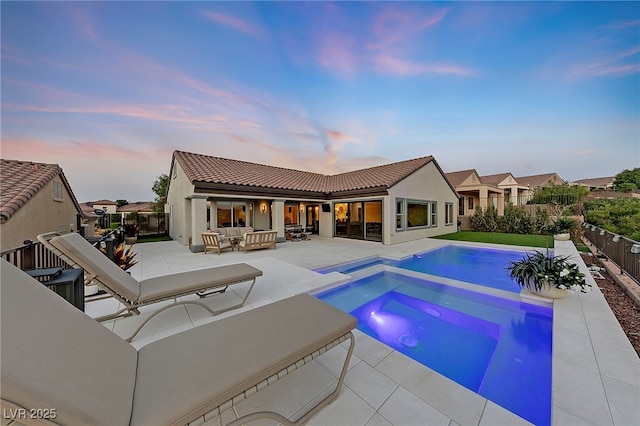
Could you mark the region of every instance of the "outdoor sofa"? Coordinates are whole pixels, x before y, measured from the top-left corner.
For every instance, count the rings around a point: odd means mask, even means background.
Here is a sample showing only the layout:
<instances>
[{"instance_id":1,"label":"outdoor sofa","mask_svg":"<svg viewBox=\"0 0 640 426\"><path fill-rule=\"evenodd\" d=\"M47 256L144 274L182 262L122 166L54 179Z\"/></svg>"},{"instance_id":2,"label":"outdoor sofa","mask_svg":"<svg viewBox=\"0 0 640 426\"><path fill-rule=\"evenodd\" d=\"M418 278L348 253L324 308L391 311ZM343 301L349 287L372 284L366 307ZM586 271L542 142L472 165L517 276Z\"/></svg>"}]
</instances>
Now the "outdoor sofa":
<instances>
[{"instance_id":1,"label":"outdoor sofa","mask_svg":"<svg viewBox=\"0 0 640 426\"><path fill-rule=\"evenodd\" d=\"M246 254L246 251L274 247L272 248L276 249L277 236L277 231L256 231L254 232L248 232L243 235L243 239L238 243L238 252L241 248Z\"/></svg>"},{"instance_id":2,"label":"outdoor sofa","mask_svg":"<svg viewBox=\"0 0 640 426\"><path fill-rule=\"evenodd\" d=\"M59 424L126 425L154 425L185 424L220 415L220 420L228 418L222 412L302 366L326 351L350 339L350 344L334 390L293 422L299 424L307 420L320 409L337 399L354 346L353 328L357 325L355 318L309 295L299 295L181 332L151 343L137 349L2 258L0 262L1 292L1 329L2 335L0 396L5 420L10 423L11 418L31 424L33 417ZM248 414L230 423L237 425L260 419L271 419L283 424L293 423L273 411L261 411Z\"/></svg>"},{"instance_id":3,"label":"outdoor sofa","mask_svg":"<svg viewBox=\"0 0 640 426\"><path fill-rule=\"evenodd\" d=\"M262 275L262 271L244 263L226 265L155 277L139 281L120 268L78 233L58 234L54 232L37 235L38 239L50 250L72 266L83 268L87 275L84 282L94 282L121 303L124 307L116 313L96 318L99 322L139 313L139 307L173 299L174 303L167 305L156 311L142 323L127 340L131 340L149 320L164 310L180 304L193 304L203 307L213 316L244 305L255 284L257 277ZM251 284L240 302L218 310L213 310L206 304L191 300L178 301L178 297L196 294L201 298L226 291L229 286L250 281Z\"/></svg>"}]
</instances>

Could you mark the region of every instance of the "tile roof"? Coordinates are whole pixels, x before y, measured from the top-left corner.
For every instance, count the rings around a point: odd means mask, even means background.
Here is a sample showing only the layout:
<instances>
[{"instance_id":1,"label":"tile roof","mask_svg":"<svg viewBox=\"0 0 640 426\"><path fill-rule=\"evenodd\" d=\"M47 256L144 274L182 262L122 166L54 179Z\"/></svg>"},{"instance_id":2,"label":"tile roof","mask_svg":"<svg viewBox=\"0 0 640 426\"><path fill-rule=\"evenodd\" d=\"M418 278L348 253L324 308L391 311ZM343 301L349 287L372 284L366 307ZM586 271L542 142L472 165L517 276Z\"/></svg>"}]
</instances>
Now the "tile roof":
<instances>
[{"instance_id":1,"label":"tile roof","mask_svg":"<svg viewBox=\"0 0 640 426\"><path fill-rule=\"evenodd\" d=\"M556 176L560 179L562 179L554 172L548 173L528 176L516 177L515 178L518 183L524 185L528 185L532 187L538 187L542 186L552 179Z\"/></svg>"},{"instance_id":2,"label":"tile roof","mask_svg":"<svg viewBox=\"0 0 640 426\"><path fill-rule=\"evenodd\" d=\"M356 190L381 187L389 188L430 162L434 161L433 157L429 156L333 175L327 175L248 162L179 151L174 151L174 157L182 167L191 183L198 182L301 191L306 192L326 193Z\"/></svg>"},{"instance_id":3,"label":"tile roof","mask_svg":"<svg viewBox=\"0 0 640 426\"><path fill-rule=\"evenodd\" d=\"M45 186L58 175L60 175L63 183L70 194L73 201L79 213L80 207L75 198L60 166L56 164L37 163L26 161L10 160L0 159L0 219L3 223L8 220L23 206Z\"/></svg>"},{"instance_id":4,"label":"tile roof","mask_svg":"<svg viewBox=\"0 0 640 426\"><path fill-rule=\"evenodd\" d=\"M445 173L446 177L453 186L458 186L462 184L467 177L474 173L477 175L477 171L474 169L465 170Z\"/></svg>"},{"instance_id":5,"label":"tile roof","mask_svg":"<svg viewBox=\"0 0 640 426\"><path fill-rule=\"evenodd\" d=\"M508 177L513 175L510 174L512 173L506 172L508 173L503 173L491 175L481 176L480 178L482 182L486 184L497 185Z\"/></svg>"},{"instance_id":6,"label":"tile roof","mask_svg":"<svg viewBox=\"0 0 640 426\"><path fill-rule=\"evenodd\" d=\"M117 212L135 212L133 211L142 212L152 212L152 202L146 201L144 202L132 202L128 204L121 206L117 208Z\"/></svg>"},{"instance_id":7,"label":"tile roof","mask_svg":"<svg viewBox=\"0 0 640 426\"><path fill-rule=\"evenodd\" d=\"M611 177L589 178L577 180L572 182L574 184L579 184L588 186L593 187L605 187L613 185L615 180L615 176L611 176Z\"/></svg>"}]
</instances>

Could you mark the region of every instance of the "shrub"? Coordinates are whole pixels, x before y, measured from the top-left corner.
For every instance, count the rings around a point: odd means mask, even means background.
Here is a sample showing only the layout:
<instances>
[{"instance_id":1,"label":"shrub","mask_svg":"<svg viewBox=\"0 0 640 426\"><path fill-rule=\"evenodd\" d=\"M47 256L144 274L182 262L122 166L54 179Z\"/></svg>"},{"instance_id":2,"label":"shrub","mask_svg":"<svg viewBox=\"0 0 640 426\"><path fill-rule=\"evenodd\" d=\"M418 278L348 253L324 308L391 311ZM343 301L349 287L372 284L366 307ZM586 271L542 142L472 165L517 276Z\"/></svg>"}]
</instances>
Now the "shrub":
<instances>
[{"instance_id":1,"label":"shrub","mask_svg":"<svg viewBox=\"0 0 640 426\"><path fill-rule=\"evenodd\" d=\"M526 234L530 233L532 226L532 220L530 215L521 207L515 207L512 203L508 203L504 210L504 214L500 219L500 225L504 232L511 233Z\"/></svg>"},{"instance_id":2,"label":"shrub","mask_svg":"<svg viewBox=\"0 0 640 426\"><path fill-rule=\"evenodd\" d=\"M485 210L478 206L475 210L475 214L470 217L470 222L471 226L474 231L494 232L498 229L499 225L499 218L497 210L493 205L489 205Z\"/></svg>"},{"instance_id":3,"label":"shrub","mask_svg":"<svg viewBox=\"0 0 640 426\"><path fill-rule=\"evenodd\" d=\"M537 234L542 234L546 232L546 228L549 221L549 212L545 209L540 207L536 207L536 213L533 219L533 224L534 232L539 233Z\"/></svg>"}]
</instances>

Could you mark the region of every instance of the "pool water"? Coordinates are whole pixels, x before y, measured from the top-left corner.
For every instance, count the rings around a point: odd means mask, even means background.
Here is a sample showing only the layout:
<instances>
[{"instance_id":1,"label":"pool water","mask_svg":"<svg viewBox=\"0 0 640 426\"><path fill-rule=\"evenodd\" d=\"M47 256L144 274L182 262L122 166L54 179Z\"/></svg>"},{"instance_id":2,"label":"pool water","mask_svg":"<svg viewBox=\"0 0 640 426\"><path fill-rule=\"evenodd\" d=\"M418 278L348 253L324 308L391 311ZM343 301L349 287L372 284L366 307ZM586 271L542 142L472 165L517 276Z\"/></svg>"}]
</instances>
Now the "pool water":
<instances>
[{"instance_id":1,"label":"pool water","mask_svg":"<svg viewBox=\"0 0 640 426\"><path fill-rule=\"evenodd\" d=\"M521 251L468 247L464 246L448 245L404 260L399 263L398 267L424 273L445 277L516 293L520 293L521 289L517 283L510 278L507 268L511 261L517 261L522 259L525 254Z\"/></svg>"},{"instance_id":2,"label":"pool water","mask_svg":"<svg viewBox=\"0 0 640 426\"><path fill-rule=\"evenodd\" d=\"M521 260L524 255L523 251L470 247L454 245L448 245L430 251L418 254L402 260L397 260L380 257L373 257L354 262L329 267L315 270L320 273L339 272L347 274L375 265L382 264L457 280L520 294L520 288L516 282L510 278L507 268L511 261Z\"/></svg>"},{"instance_id":3,"label":"pool water","mask_svg":"<svg viewBox=\"0 0 640 426\"><path fill-rule=\"evenodd\" d=\"M551 416L552 308L523 303L515 298L508 299L421 279L396 272L382 271L316 295L320 299L357 317L359 330L537 425L550 425Z\"/></svg>"}]
</instances>

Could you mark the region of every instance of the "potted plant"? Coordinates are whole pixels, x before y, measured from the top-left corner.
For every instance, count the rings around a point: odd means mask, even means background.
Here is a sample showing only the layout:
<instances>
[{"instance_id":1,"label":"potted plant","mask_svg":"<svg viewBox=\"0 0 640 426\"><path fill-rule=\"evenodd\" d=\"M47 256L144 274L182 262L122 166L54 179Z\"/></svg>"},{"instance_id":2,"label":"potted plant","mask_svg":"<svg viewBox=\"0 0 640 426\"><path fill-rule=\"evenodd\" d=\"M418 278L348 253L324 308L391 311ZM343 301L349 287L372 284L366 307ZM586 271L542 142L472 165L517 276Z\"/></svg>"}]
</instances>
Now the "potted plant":
<instances>
[{"instance_id":1,"label":"potted plant","mask_svg":"<svg viewBox=\"0 0 640 426\"><path fill-rule=\"evenodd\" d=\"M591 290L591 285L585 281L585 276L579 270L577 265L568 261L568 256L555 256L547 250L546 254L540 251L528 253L521 260L511 262L507 269L511 277L521 288L542 296L553 298L565 297L567 291L574 292L579 291L585 293Z\"/></svg>"},{"instance_id":2,"label":"potted plant","mask_svg":"<svg viewBox=\"0 0 640 426\"><path fill-rule=\"evenodd\" d=\"M548 229L551 234L553 234L554 239L560 241L566 241L570 240L571 236L571 232L575 229L577 223L574 219L567 217L561 216L550 225L549 225Z\"/></svg>"},{"instance_id":3,"label":"potted plant","mask_svg":"<svg viewBox=\"0 0 640 426\"><path fill-rule=\"evenodd\" d=\"M133 224L126 224L124 225L123 226L123 230L125 238L126 243L130 245L134 244L137 240L138 232L139 232L139 228L137 225Z\"/></svg>"},{"instance_id":4,"label":"potted plant","mask_svg":"<svg viewBox=\"0 0 640 426\"><path fill-rule=\"evenodd\" d=\"M137 253L133 252L131 246L127 248L123 243L114 249L114 255L113 259L116 264L122 269L126 271L133 266L139 262L133 259ZM103 254L108 255L105 249L101 247L100 250Z\"/></svg>"}]
</instances>

